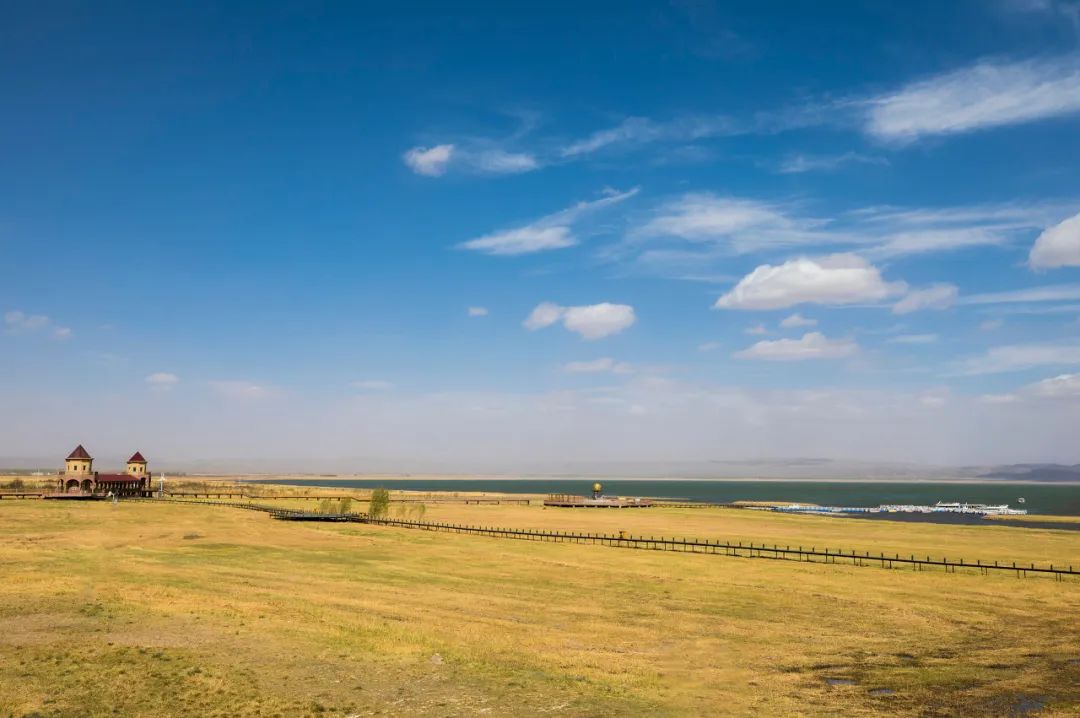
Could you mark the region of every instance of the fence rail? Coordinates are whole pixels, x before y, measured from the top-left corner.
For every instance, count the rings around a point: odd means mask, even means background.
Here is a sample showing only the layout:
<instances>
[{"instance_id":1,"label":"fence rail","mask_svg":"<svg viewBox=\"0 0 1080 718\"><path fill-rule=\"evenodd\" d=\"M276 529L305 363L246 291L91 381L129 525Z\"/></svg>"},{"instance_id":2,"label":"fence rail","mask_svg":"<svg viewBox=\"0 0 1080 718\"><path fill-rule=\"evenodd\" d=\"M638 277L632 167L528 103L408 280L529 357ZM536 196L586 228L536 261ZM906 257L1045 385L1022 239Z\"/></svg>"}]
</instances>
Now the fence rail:
<instances>
[{"instance_id":1,"label":"fence rail","mask_svg":"<svg viewBox=\"0 0 1080 718\"><path fill-rule=\"evenodd\" d=\"M215 498L240 498L252 500L321 500L325 499L334 500L348 499L360 502L370 502L370 495L359 496L335 494L329 495L310 494L292 495L262 495L239 492L213 491L202 491L174 492L166 491L164 495L168 497ZM530 505L530 498L499 498L479 497L439 498L430 499L411 497L392 498L391 503L469 504L486 505L514 504L521 505Z\"/></svg>"},{"instance_id":2,"label":"fence rail","mask_svg":"<svg viewBox=\"0 0 1080 718\"><path fill-rule=\"evenodd\" d=\"M908 568L916 572L937 567L954 574L958 568L988 575L992 572L1013 572L1019 578L1030 574L1051 576L1060 581L1067 577L1080 577L1080 571L1071 566L1026 564L1017 562L1009 562L921 557L907 555L864 552L839 549L688 538L635 536L622 533L615 535L611 534L474 526L417 520L375 518L363 513L334 514L334 520L413 529L535 541L602 545L614 547L676 552L718 554L735 557L771 559L862 566L878 566L889 569ZM276 518L310 516L312 512L248 503L195 501L155 498L126 500L225 506L265 512Z\"/></svg>"}]
</instances>

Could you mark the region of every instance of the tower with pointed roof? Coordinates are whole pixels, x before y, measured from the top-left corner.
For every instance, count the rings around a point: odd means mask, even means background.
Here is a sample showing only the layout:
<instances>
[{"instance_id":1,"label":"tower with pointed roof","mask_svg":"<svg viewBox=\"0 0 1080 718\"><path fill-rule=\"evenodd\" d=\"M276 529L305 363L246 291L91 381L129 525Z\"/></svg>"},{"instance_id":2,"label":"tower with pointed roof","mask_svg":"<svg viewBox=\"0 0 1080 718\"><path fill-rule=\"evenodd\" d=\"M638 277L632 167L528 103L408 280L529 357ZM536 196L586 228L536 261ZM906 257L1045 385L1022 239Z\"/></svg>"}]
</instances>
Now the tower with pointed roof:
<instances>
[{"instance_id":1,"label":"tower with pointed roof","mask_svg":"<svg viewBox=\"0 0 1080 718\"><path fill-rule=\"evenodd\" d=\"M148 477L148 463L140 452L136 451L127 461L126 466L126 473L131 476L142 479Z\"/></svg>"},{"instance_id":2,"label":"tower with pointed roof","mask_svg":"<svg viewBox=\"0 0 1080 718\"><path fill-rule=\"evenodd\" d=\"M83 446L79 445L65 458L65 469L57 475L55 493L46 495L46 498L91 499L111 496L128 497L146 496L150 494L150 480L147 461L140 452L135 452L126 463L125 473L103 473L93 470L93 459Z\"/></svg>"},{"instance_id":3,"label":"tower with pointed roof","mask_svg":"<svg viewBox=\"0 0 1080 718\"><path fill-rule=\"evenodd\" d=\"M89 476L93 474L92 463L93 465L93 459L83 446L80 444L69 454L65 461L65 475L78 476Z\"/></svg>"}]
</instances>

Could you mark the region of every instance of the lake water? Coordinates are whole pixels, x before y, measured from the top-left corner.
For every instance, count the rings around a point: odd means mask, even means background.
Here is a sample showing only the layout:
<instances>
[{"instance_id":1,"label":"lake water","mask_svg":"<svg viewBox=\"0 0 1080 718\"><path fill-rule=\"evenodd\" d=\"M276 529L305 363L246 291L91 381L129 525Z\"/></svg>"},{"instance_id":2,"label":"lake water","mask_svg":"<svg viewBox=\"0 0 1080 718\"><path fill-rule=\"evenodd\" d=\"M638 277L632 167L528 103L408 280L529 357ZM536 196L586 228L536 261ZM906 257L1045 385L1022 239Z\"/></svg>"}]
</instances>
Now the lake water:
<instances>
[{"instance_id":1,"label":"lake water","mask_svg":"<svg viewBox=\"0 0 1080 718\"><path fill-rule=\"evenodd\" d=\"M737 501L784 501L834 505L875 507L882 504L932 504L938 501L995 504L1008 504L1015 508L1026 508L1029 513L1080 516L1080 485L1018 484L998 482L974 483L781 481L679 480L634 480L602 479L605 494L633 497L651 497L722 503ZM293 485L369 489L383 487L392 490L545 494L554 493L583 495L589 493L595 479L537 478L490 479L395 479L391 480L353 479L331 480L313 478L288 480ZM259 480L252 483L280 483L273 480ZM1021 496L1027 500L1023 505L1018 502Z\"/></svg>"}]
</instances>

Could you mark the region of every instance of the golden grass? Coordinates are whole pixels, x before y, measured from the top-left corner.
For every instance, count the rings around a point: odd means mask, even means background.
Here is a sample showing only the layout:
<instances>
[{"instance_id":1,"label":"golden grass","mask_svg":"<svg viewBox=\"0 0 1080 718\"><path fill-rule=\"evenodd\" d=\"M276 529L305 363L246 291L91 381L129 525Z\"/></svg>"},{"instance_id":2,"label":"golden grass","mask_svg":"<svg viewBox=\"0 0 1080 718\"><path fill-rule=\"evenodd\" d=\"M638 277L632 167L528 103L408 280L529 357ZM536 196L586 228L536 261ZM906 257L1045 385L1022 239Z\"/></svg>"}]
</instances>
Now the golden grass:
<instances>
[{"instance_id":1,"label":"golden grass","mask_svg":"<svg viewBox=\"0 0 1080 718\"><path fill-rule=\"evenodd\" d=\"M0 715L478 715L1004 715L1028 698L1046 704L1044 715L1076 715L1080 704L1080 581L904 571L505 540L350 524L295 524L229 508L141 503L9 501L0 506ZM997 526L931 526L712 510L557 511L538 507L429 505L426 518L489 525L557 526L596 531L738 537L873 549L886 546L937 547L936 554L1003 555L1066 563L1080 554L1080 533ZM829 678L854 680L852 685L829 685Z\"/></svg>"}]
</instances>

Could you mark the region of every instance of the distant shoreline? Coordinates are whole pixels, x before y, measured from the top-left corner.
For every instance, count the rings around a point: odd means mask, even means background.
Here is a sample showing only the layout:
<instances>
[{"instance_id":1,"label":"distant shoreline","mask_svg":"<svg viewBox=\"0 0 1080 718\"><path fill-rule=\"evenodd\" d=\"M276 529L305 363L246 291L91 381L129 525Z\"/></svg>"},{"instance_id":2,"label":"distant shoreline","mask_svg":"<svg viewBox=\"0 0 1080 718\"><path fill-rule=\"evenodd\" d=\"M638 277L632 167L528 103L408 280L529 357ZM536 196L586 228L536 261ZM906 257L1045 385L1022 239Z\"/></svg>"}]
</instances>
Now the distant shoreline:
<instances>
[{"instance_id":1,"label":"distant shoreline","mask_svg":"<svg viewBox=\"0 0 1080 718\"><path fill-rule=\"evenodd\" d=\"M848 478L777 478L755 477L733 478L728 477L716 478L585 476L548 475L540 476L525 476L407 475L367 475L333 476L246 474L232 476L211 474L202 475L186 474L192 478L216 478L246 481L274 482L291 480L314 481L333 483L347 481L439 481L452 482L519 481L523 482L570 481L670 482L735 483L755 482L760 483L869 483L892 484L967 484L1061 486L1080 486L1080 481L1050 481L1011 479L973 478L928 478L908 479Z\"/></svg>"}]
</instances>

